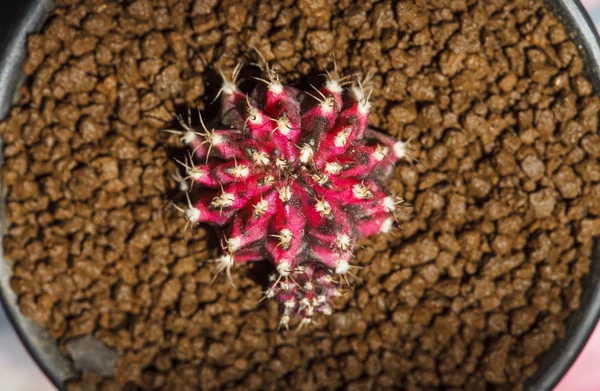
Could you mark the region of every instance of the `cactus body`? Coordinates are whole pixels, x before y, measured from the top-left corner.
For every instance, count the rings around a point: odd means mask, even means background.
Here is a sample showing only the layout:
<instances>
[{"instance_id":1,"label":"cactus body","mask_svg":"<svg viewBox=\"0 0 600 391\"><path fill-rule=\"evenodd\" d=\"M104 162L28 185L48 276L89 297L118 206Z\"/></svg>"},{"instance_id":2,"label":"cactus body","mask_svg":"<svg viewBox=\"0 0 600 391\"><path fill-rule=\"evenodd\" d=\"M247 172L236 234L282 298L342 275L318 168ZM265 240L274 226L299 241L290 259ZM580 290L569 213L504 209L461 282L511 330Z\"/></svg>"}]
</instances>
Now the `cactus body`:
<instances>
[{"instance_id":1,"label":"cactus body","mask_svg":"<svg viewBox=\"0 0 600 391\"><path fill-rule=\"evenodd\" d=\"M228 273L235 264L266 259L272 262L275 268L266 296L279 302L282 325L287 326L292 319L299 318L301 324L310 322L317 313L328 314L332 313L332 300L339 292L340 278L349 273L351 257L357 240L381 232L387 232L392 228L394 210L402 200L389 196L385 190L385 185L395 163L406 155L406 145L400 141L368 128L369 103L367 94L361 83L356 82L346 92L339 79L330 74L324 86L309 93L283 84L272 70L267 69L263 81L248 96L240 91L234 82L240 68L236 68L231 82L225 79L220 91L221 107L218 127L194 129L188 127L182 138L190 149L193 163L186 165L187 177L202 189L200 197L190 202L185 214L190 223L206 223L219 227L223 232L224 253L218 260L218 269Z\"/></svg>"}]
</instances>

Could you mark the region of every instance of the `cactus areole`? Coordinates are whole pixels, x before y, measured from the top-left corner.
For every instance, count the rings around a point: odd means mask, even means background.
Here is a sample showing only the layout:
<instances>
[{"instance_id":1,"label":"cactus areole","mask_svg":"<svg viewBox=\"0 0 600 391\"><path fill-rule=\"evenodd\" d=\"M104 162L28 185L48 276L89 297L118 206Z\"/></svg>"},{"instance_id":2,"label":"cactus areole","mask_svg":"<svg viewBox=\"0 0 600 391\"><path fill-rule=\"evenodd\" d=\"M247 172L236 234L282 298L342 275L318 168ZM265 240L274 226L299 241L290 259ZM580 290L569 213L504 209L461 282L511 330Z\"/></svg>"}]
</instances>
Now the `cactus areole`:
<instances>
[{"instance_id":1,"label":"cactus areole","mask_svg":"<svg viewBox=\"0 0 600 391\"><path fill-rule=\"evenodd\" d=\"M237 88L236 79L240 69L238 65L229 79L224 78L220 91L221 109L216 127L206 127L203 121L197 129L185 124L182 139L190 150L190 159L184 166L192 186L201 186L199 198L188 200L188 209L181 209L190 223L207 223L218 227L223 236L223 255L217 259L217 271L224 271L230 278L230 269L236 264L267 259L275 266L265 296L278 302L281 317L280 324L286 327L296 319L300 325L312 322L316 314L332 314L332 299L338 295L341 285L351 268L350 261L357 240L392 228L395 211L402 199L391 196L385 191L385 184L396 162L405 156L407 151L405 143L368 128L370 90L360 81L344 83L335 72L329 73L323 86L307 92L282 84L278 75L267 67L253 91L247 95Z\"/></svg>"}]
</instances>

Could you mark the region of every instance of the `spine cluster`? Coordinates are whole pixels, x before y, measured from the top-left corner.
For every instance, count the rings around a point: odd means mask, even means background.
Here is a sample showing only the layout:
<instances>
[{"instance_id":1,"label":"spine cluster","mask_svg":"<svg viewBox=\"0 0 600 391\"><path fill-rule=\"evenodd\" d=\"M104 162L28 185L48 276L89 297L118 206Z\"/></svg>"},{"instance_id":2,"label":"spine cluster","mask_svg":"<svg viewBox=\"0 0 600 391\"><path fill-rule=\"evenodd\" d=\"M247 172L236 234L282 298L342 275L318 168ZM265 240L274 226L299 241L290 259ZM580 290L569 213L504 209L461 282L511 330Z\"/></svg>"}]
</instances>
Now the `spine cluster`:
<instances>
[{"instance_id":1,"label":"spine cluster","mask_svg":"<svg viewBox=\"0 0 600 391\"><path fill-rule=\"evenodd\" d=\"M402 199L391 196L385 191L385 184L397 161L407 156L407 144L368 128L367 121L370 109L370 91L359 81L348 82L346 78L339 78L337 72L329 73L323 86L307 93L283 84L275 72L265 66L261 81L248 95L239 90L235 83L241 67L237 66L230 79L224 78L220 91L221 109L217 124L208 128L203 122L197 129L185 124L181 140L190 148L190 159L184 165L186 171L185 178L201 188L199 197L192 200L188 196L188 207L182 210L190 224L207 223L218 227L223 236L223 254L217 261L217 270L225 272L230 278L230 269L236 264L267 259L275 266L265 297L278 301L281 314L281 325L287 328L292 319L299 319L301 325L312 322L317 313L328 315L332 313L332 299L339 294L341 282L351 272L350 262L357 240L392 228L395 211Z\"/></svg>"}]
</instances>

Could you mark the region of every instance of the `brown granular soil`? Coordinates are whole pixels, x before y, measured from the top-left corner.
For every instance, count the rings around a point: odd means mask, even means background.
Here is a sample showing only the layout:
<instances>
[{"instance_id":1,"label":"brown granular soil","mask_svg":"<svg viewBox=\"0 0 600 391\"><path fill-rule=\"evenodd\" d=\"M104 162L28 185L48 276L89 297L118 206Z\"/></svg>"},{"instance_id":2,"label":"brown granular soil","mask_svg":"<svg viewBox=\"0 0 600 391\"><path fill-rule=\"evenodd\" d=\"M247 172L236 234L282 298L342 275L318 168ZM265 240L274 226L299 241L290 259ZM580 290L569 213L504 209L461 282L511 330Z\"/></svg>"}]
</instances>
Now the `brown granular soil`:
<instances>
[{"instance_id":1,"label":"brown granular soil","mask_svg":"<svg viewBox=\"0 0 600 391\"><path fill-rule=\"evenodd\" d=\"M564 29L539 1L467 0L398 1L254 0L147 0L108 2L101 0L59 0L42 33L30 36L24 72L30 77L9 117L0 126L6 161L2 170L10 228L4 240L5 255L15 262L12 284L24 314L47 327L62 346L75 337L91 334L120 353L114 378L103 379L89 373L68 386L74 391L96 383L104 390L137 389L194 390L203 389L276 390L287 389L420 389L477 390L517 387L536 370L535 358L564 334L564 319L580 305L581 278L589 269L593 237L600 234L599 100L582 73L584 63ZM186 104L211 112L218 87L215 69L229 70L241 59L252 60L253 45L293 83L331 66L332 53L341 71L375 70L371 125L402 139L412 138L418 161L414 165L400 164L390 186L414 206L414 215L393 232L365 242L355 259L362 281L339 300L334 315L298 332L277 330L276 303L259 301L263 288L255 280L259 267L238 266L234 271L235 289L222 278L211 285L211 267L206 261L219 252L209 228L184 233L184 218L166 204L176 193L174 151L180 146L176 137L160 132Z\"/></svg>"}]
</instances>

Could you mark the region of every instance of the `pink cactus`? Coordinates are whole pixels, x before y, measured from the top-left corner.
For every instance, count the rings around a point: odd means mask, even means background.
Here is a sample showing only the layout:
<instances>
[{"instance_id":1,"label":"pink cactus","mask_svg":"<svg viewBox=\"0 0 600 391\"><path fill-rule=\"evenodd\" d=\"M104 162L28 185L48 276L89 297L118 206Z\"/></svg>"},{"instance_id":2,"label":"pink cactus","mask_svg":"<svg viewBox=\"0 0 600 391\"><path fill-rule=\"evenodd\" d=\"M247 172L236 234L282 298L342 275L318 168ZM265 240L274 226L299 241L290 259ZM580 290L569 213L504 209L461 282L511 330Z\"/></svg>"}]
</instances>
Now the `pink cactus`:
<instances>
[{"instance_id":1,"label":"pink cactus","mask_svg":"<svg viewBox=\"0 0 600 391\"><path fill-rule=\"evenodd\" d=\"M202 187L201 195L184 210L189 223L206 223L222 228L224 253L218 260L217 270L226 272L230 278L230 270L235 264L267 259L276 267L265 297L274 299L280 304L281 324L286 327L292 319L298 318L301 325L311 322L316 313L327 314L332 313L332 298L339 294L340 277L344 278L351 268L349 264L357 239L392 229L395 209L403 200L386 194L385 183L396 162L407 155L407 147L405 143L368 128L367 123L370 108L369 95L361 82L355 80L345 95L342 81L335 72L327 74L326 84L312 94L284 85L274 71L266 67L262 81L248 96L237 88L236 79L241 68L237 66L230 81L225 78L220 92L221 108L218 127L209 129L202 123L199 130L186 125L182 139L191 149L190 162L185 164L188 179Z\"/></svg>"}]
</instances>

